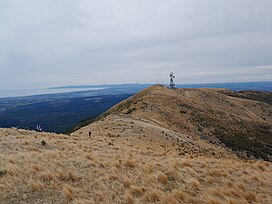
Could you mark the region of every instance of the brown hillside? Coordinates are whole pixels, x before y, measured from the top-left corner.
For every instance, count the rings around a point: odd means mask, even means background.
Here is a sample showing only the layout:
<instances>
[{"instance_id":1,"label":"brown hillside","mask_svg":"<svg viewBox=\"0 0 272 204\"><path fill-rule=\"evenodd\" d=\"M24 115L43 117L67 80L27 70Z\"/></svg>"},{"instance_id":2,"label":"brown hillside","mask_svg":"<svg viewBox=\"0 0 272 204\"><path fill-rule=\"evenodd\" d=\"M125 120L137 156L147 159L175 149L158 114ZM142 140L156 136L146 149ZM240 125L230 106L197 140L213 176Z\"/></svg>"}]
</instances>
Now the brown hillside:
<instances>
[{"instance_id":1,"label":"brown hillside","mask_svg":"<svg viewBox=\"0 0 272 204\"><path fill-rule=\"evenodd\" d=\"M137 94L117 105L105 114L118 114L122 113L138 119L145 120L176 132L185 134L197 139L203 139L211 143L222 144L236 151L242 152L241 156L261 158L272 161L272 105L254 100L242 99L239 97L246 97L244 93L252 93L250 92L241 92L237 93L226 89L179 89L171 90L159 85L156 85ZM250 97L261 100L265 94L267 100L269 95L272 97L272 93L264 92L254 92L254 97Z\"/></svg>"},{"instance_id":2,"label":"brown hillside","mask_svg":"<svg viewBox=\"0 0 272 204\"><path fill-rule=\"evenodd\" d=\"M271 125L270 105L255 101L228 96L224 93L228 90L208 89L182 89L170 90L160 86L154 86L143 91L115 106L96 121L74 132L70 136L14 129L0 129L0 203L6 204L47 203L65 203L84 204L104 203L133 204L148 203L171 204L186 203L203 204L220 204L261 203L268 204L272 202L272 162L249 158L243 159L222 143L226 141L235 141L239 136L233 134L231 138L222 130L236 132L240 129L246 132L240 125L235 124L235 121L246 124ZM270 147L267 141L263 141L263 148ZM262 137L256 136L255 140L262 141ZM218 131L223 132L223 139L219 136ZM251 135L245 141L252 140ZM255 130L257 126L250 126ZM91 130L91 138L88 137Z\"/></svg>"}]
</instances>

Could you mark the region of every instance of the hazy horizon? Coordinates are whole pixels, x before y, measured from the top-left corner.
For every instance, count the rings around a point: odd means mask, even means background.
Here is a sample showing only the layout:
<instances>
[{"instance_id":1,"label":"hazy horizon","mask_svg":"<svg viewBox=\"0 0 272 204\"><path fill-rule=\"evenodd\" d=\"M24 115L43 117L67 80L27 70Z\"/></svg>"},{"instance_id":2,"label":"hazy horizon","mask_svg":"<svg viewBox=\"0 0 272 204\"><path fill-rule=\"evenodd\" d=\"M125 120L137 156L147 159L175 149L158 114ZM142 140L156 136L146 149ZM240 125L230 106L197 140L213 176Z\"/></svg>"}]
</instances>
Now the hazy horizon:
<instances>
[{"instance_id":1,"label":"hazy horizon","mask_svg":"<svg viewBox=\"0 0 272 204\"><path fill-rule=\"evenodd\" d=\"M98 88L102 86L117 85L149 85L162 84L167 85L170 83L167 81L158 81L155 83L136 83L138 82L132 83L117 83L91 84L85 84L71 85L55 86L45 87L35 88L9 89L0 89L0 91L16 91L33 90L37 90L54 89L71 88L71 89L75 88L86 87L98 87ZM226 84L245 83L272 83L272 80L269 80L265 81L234 81L220 82L202 83L174 83L177 85L200 85L219 84Z\"/></svg>"},{"instance_id":2,"label":"hazy horizon","mask_svg":"<svg viewBox=\"0 0 272 204\"><path fill-rule=\"evenodd\" d=\"M37 1L33 0L20 1L16 0L0 1L0 90L34 89L65 86L133 83L152 84L163 81L168 84L168 77L170 72L175 72L177 84L187 84L272 81L272 22L271 1L243 0L238 1L232 0L224 1L208 0L204 1L188 0L172 0L168 1L158 0L143 1L107 0L94 1L78 0L80 1L62 0L58 1L48 0Z\"/></svg>"}]
</instances>

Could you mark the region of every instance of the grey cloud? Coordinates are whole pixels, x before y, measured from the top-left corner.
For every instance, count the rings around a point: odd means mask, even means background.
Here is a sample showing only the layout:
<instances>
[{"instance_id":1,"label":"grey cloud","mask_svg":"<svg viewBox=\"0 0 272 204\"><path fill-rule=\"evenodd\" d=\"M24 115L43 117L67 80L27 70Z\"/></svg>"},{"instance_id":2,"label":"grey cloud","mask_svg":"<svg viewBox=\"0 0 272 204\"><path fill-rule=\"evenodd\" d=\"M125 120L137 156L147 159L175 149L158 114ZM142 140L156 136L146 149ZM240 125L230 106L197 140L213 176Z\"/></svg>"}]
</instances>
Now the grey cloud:
<instances>
[{"instance_id":1,"label":"grey cloud","mask_svg":"<svg viewBox=\"0 0 272 204\"><path fill-rule=\"evenodd\" d=\"M31 0L10 0L0 2L0 89L10 89L86 84L139 82L144 83L153 83L159 80L167 81L169 72L174 71L177 76L177 83L193 83L235 81L259 81L272 79L272 60L271 56L272 48L272 14L270 10L272 4L271 0L227 0L207 0L203 1L191 0L137 0L133 1L121 0L101 0L97 1L79 0L43 0L39 1Z\"/></svg>"}]
</instances>

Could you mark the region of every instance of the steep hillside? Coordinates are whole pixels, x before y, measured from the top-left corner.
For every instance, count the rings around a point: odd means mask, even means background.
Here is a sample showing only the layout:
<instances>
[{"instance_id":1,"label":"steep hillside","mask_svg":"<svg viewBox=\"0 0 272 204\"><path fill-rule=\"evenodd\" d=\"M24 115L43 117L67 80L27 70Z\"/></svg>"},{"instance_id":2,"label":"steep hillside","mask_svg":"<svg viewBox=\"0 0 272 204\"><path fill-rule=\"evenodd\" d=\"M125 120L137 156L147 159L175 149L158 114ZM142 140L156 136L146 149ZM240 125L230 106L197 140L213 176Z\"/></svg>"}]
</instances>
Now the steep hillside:
<instances>
[{"instance_id":1,"label":"steep hillside","mask_svg":"<svg viewBox=\"0 0 272 204\"><path fill-rule=\"evenodd\" d=\"M241 99L241 93L238 93L223 89L177 89L173 90L167 89L162 86L157 85L145 90L138 94L122 102L114 107L105 114L117 114L121 113L142 120L147 120L160 126L171 130L191 136L195 139L203 139L211 143L224 145L238 152L241 156L261 158L268 160L272 160L272 106L267 103L260 102L255 100ZM261 100L266 96L267 101L270 95L272 99L272 93L264 92L255 92L254 97L249 97Z\"/></svg>"},{"instance_id":2,"label":"steep hillside","mask_svg":"<svg viewBox=\"0 0 272 204\"><path fill-rule=\"evenodd\" d=\"M0 203L23 203L74 203L78 204L101 203L125 203L132 204L148 203L175 204L182 203L209 204L272 203L272 162L256 159L250 155L261 156L269 160L271 147L270 138L262 128L268 126L265 130L271 135L271 108L270 104L229 96L224 89L182 89L170 90L160 86L153 86L120 103L101 116L93 123L79 129L69 135L63 135L14 129L0 129ZM261 155L247 148L252 145L259 144L253 148L261 151ZM248 155L234 151L235 146L239 152L247 151ZM248 135L253 130L261 133ZM255 142L244 145L250 141Z\"/></svg>"}]
</instances>

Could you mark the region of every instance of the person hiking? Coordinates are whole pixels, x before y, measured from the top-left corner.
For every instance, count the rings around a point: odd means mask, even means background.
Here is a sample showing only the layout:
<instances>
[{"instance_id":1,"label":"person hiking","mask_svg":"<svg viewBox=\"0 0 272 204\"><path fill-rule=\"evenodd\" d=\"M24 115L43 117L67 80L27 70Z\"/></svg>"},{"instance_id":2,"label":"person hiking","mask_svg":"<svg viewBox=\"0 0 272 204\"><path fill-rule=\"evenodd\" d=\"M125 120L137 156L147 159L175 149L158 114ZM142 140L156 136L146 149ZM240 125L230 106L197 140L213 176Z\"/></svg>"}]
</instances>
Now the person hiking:
<instances>
[{"instance_id":1,"label":"person hiking","mask_svg":"<svg viewBox=\"0 0 272 204\"><path fill-rule=\"evenodd\" d=\"M91 131L89 131L89 138L91 138Z\"/></svg>"}]
</instances>

